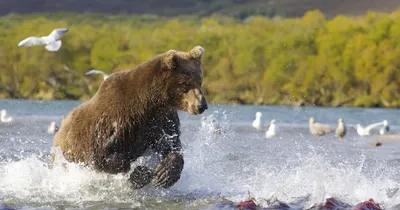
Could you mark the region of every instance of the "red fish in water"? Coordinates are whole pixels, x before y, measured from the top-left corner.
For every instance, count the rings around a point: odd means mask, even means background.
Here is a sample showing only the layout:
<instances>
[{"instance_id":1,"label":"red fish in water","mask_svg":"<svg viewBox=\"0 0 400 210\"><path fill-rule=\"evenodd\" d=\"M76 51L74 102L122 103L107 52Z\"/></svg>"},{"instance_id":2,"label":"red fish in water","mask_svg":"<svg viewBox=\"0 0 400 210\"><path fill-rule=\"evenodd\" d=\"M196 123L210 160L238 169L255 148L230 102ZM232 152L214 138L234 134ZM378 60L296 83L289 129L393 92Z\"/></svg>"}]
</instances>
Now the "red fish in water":
<instances>
[{"instance_id":1,"label":"red fish in water","mask_svg":"<svg viewBox=\"0 0 400 210\"><path fill-rule=\"evenodd\" d=\"M375 201L371 198L367 201L365 201L360 203L355 206L354 206L352 210L382 210L382 208L378 205L380 204L375 203Z\"/></svg>"},{"instance_id":2,"label":"red fish in water","mask_svg":"<svg viewBox=\"0 0 400 210\"><path fill-rule=\"evenodd\" d=\"M250 200L240 202L240 204L236 206L239 210L256 210L257 206L255 202L255 200L256 199L253 198L249 199Z\"/></svg>"},{"instance_id":3,"label":"red fish in water","mask_svg":"<svg viewBox=\"0 0 400 210\"><path fill-rule=\"evenodd\" d=\"M332 197L327 199L323 204L314 205L306 210L383 210L372 198L367 201L361 202L354 206L351 205ZM256 205L254 197L249 199L238 204L228 200L224 200L217 205L214 205L215 209L223 209L248 210L291 210L289 209L297 210L300 208L298 207L287 204L283 202L278 202L274 204L267 207L261 207Z\"/></svg>"},{"instance_id":4,"label":"red fish in water","mask_svg":"<svg viewBox=\"0 0 400 210\"><path fill-rule=\"evenodd\" d=\"M345 208L349 208L352 206L348 204L336 199L331 197L332 198L327 198L325 203L323 207L327 209L334 209Z\"/></svg>"}]
</instances>

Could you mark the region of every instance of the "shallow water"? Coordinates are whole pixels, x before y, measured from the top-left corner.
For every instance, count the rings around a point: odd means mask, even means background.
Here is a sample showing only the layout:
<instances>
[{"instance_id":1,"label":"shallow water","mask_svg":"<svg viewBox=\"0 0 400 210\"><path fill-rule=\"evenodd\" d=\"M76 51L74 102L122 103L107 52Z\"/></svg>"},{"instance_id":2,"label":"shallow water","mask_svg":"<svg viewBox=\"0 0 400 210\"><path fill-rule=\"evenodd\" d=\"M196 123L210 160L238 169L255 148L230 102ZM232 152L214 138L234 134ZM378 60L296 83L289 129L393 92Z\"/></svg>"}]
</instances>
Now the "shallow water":
<instances>
[{"instance_id":1,"label":"shallow water","mask_svg":"<svg viewBox=\"0 0 400 210\"><path fill-rule=\"evenodd\" d=\"M260 202L271 197L287 202L295 201L302 197L309 195L307 201L302 203L299 209L304 209L316 203L322 203L326 197L334 196L348 203L354 204L372 198L386 209L397 209L396 205L400 204L400 195L396 192L400 178L400 141L382 141L382 147L373 147L369 144L379 136L359 137L353 127L358 123L365 125L388 119L392 134L398 134L400 130L400 109L323 108L307 107L303 108L262 106L212 106L200 116L192 116L185 113L180 113L182 128L182 139L185 156L185 166L180 180L170 189L156 190L149 186L139 190L131 190L125 174L116 175L100 174L70 163L67 170L60 167L53 170L49 167L52 142L52 135L46 133L48 124L54 120L59 124L61 116L66 114L81 103L66 101L45 101L0 100L0 109L5 108L14 120L8 124L0 124L0 205L23 209L75 209L79 208L94 209L126 208L143 209L207 209L209 205L224 198L239 202L247 198L248 192ZM348 133L342 142L335 139L333 133L320 137L311 136L308 130L308 119L311 115L318 121L336 127L337 119L342 116L348 128ZM280 132L278 137L271 139L264 138L268 124L271 119L275 119ZM262 111L265 126L262 131L254 130L251 125L257 111ZM214 132L215 126L209 121L203 125L200 120L202 116L213 116L223 131L221 135ZM142 158L136 162L149 163L148 158Z\"/></svg>"}]
</instances>

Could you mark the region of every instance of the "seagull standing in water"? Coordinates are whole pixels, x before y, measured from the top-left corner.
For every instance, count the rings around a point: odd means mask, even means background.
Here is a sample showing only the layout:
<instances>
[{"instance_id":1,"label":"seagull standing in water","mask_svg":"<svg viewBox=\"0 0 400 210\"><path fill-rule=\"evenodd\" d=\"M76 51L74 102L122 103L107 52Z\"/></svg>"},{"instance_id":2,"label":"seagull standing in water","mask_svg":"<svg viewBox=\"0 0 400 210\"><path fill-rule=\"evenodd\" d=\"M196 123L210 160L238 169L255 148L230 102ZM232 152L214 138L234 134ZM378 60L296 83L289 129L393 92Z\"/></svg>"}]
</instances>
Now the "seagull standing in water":
<instances>
[{"instance_id":1,"label":"seagull standing in water","mask_svg":"<svg viewBox=\"0 0 400 210\"><path fill-rule=\"evenodd\" d=\"M316 135L320 136L324 135L333 131L333 129L328 125L324 124L316 123L313 117L310 117L309 120L309 128L312 135Z\"/></svg>"},{"instance_id":2,"label":"seagull standing in water","mask_svg":"<svg viewBox=\"0 0 400 210\"><path fill-rule=\"evenodd\" d=\"M357 133L361 136L367 136L371 135L370 132L371 130L380 126L384 126L385 125L384 121L382 122L371 124L364 128L365 127L363 127L359 124L357 124L357 129L356 127Z\"/></svg>"},{"instance_id":3,"label":"seagull standing in water","mask_svg":"<svg viewBox=\"0 0 400 210\"><path fill-rule=\"evenodd\" d=\"M261 119L262 115L262 113L260 112L256 112L256 119L253 121L252 126L257 129L259 129L257 130L261 129L262 123Z\"/></svg>"},{"instance_id":4,"label":"seagull standing in water","mask_svg":"<svg viewBox=\"0 0 400 210\"><path fill-rule=\"evenodd\" d=\"M341 141L342 139L346 134L346 128L345 126L342 118L339 118L338 123L338 125L336 129L335 136L336 137L340 139Z\"/></svg>"},{"instance_id":5,"label":"seagull standing in water","mask_svg":"<svg viewBox=\"0 0 400 210\"><path fill-rule=\"evenodd\" d=\"M52 134L54 134L58 131L59 127L57 126L55 121L52 121L48 127L47 132L47 133Z\"/></svg>"},{"instance_id":6,"label":"seagull standing in water","mask_svg":"<svg viewBox=\"0 0 400 210\"><path fill-rule=\"evenodd\" d=\"M275 119L274 119L272 120L271 120L269 128L266 132L266 138L268 139L273 137L277 135L277 131L278 129L276 125L275 124Z\"/></svg>"},{"instance_id":7,"label":"seagull standing in water","mask_svg":"<svg viewBox=\"0 0 400 210\"><path fill-rule=\"evenodd\" d=\"M0 111L0 118L1 122L5 123L10 122L12 121L12 117L11 116L7 116L7 111L4 109Z\"/></svg>"},{"instance_id":8,"label":"seagull standing in water","mask_svg":"<svg viewBox=\"0 0 400 210\"><path fill-rule=\"evenodd\" d=\"M105 80L109 77L109 75L100 70L92 69L94 70L91 70L85 73L85 75L98 74L102 74L104 78L102 79Z\"/></svg>"},{"instance_id":9,"label":"seagull standing in water","mask_svg":"<svg viewBox=\"0 0 400 210\"><path fill-rule=\"evenodd\" d=\"M62 45L61 39L60 41L59 39L69 30L66 28L60 28L58 29L54 29L48 36L36 37L32 36L25 39L20 42L19 42L18 46L21 47L28 47L41 45L45 45L45 49L52 52L57 51L59 50Z\"/></svg>"},{"instance_id":10,"label":"seagull standing in water","mask_svg":"<svg viewBox=\"0 0 400 210\"><path fill-rule=\"evenodd\" d=\"M384 119L383 124L384 122L383 126L379 131L380 134L383 135L389 132L390 130L390 128L386 119L385 121Z\"/></svg>"}]
</instances>

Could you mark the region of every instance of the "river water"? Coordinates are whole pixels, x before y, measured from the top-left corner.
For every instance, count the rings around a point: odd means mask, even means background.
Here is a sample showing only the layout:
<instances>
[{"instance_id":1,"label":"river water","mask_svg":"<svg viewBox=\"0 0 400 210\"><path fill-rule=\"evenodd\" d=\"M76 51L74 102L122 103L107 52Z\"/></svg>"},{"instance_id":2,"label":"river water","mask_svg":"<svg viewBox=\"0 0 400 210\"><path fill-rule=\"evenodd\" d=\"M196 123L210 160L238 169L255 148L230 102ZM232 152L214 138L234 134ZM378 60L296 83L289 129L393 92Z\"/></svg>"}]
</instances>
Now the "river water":
<instances>
[{"instance_id":1,"label":"river water","mask_svg":"<svg viewBox=\"0 0 400 210\"><path fill-rule=\"evenodd\" d=\"M212 209L211 205L223 198L238 202L247 198L248 193L262 204L263 200L273 197L285 202L293 202L304 196L308 196L298 209L304 209L313 204L323 202L325 198L333 196L345 202L353 204L372 198L386 209L397 209L400 202L400 192L397 194L400 178L400 141L384 139L374 131L374 135L367 137L358 136L354 127L358 123L365 125L385 120L389 122L392 136L400 133L400 110L391 109L337 108L258 106L242 106L210 105L209 109L200 116L194 116L180 112L182 135L181 139L184 147L185 165L181 178L172 188L157 190L149 186L139 190L132 190L127 180L128 175L123 174L113 175L97 173L75 164L68 164L68 170L61 168L50 169L50 155L53 135L47 133L47 127L52 120L60 124L60 117L66 114L81 103L76 101L46 101L0 100L0 109L5 109L14 120L9 123L0 123L0 208L6 206L19 209L109 209L122 208L145 209ZM338 141L332 133L319 137L312 136L308 129L308 119L312 115L317 121L328 124L335 128L339 117L343 118L347 126L348 132L343 141ZM279 130L277 138L265 139L265 132L268 128L268 124L274 118ZM264 126L262 130L256 130L250 126L258 110L263 113ZM201 117L214 117L216 125L210 122L202 123ZM379 147L371 146L371 142L379 140L383 144ZM141 158L138 162L146 163L150 158ZM214 132L217 125L222 129L221 133Z\"/></svg>"}]
</instances>

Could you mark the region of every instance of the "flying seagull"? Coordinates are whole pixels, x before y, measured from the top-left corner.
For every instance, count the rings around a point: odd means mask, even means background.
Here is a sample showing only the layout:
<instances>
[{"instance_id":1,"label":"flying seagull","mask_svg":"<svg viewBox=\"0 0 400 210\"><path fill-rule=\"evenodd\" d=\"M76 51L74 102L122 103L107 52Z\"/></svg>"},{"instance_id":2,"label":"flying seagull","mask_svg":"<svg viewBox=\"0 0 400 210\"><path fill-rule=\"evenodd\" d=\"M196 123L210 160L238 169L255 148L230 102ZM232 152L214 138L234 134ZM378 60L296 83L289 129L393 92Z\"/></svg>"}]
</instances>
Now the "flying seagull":
<instances>
[{"instance_id":1,"label":"flying seagull","mask_svg":"<svg viewBox=\"0 0 400 210\"><path fill-rule=\"evenodd\" d=\"M94 69L92 70L91 70L85 73L85 75L98 74L102 74L104 78L103 80L106 80L109 76L109 75L104 73L103 71Z\"/></svg>"},{"instance_id":2,"label":"flying seagull","mask_svg":"<svg viewBox=\"0 0 400 210\"><path fill-rule=\"evenodd\" d=\"M67 32L69 30L66 28L61 28L57 29L54 29L48 36L36 37L32 36L25 39L20 42L19 42L18 46L21 47L28 47L41 45L45 45L45 49L52 52L57 51L59 50L62 44L61 40L59 40L63 34Z\"/></svg>"}]
</instances>

